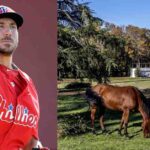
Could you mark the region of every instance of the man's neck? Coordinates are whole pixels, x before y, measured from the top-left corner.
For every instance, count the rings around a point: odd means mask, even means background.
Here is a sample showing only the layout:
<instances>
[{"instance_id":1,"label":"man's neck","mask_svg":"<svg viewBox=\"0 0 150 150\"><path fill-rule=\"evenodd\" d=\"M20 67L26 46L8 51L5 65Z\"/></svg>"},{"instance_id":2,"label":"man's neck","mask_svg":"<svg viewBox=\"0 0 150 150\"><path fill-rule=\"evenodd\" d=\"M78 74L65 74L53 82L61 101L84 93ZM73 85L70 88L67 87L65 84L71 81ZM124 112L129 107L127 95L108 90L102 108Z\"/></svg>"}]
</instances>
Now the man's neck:
<instances>
[{"instance_id":1,"label":"man's neck","mask_svg":"<svg viewBox=\"0 0 150 150\"><path fill-rule=\"evenodd\" d=\"M7 56L5 55L0 54L0 64L5 66L11 69L12 69L12 55Z\"/></svg>"}]
</instances>

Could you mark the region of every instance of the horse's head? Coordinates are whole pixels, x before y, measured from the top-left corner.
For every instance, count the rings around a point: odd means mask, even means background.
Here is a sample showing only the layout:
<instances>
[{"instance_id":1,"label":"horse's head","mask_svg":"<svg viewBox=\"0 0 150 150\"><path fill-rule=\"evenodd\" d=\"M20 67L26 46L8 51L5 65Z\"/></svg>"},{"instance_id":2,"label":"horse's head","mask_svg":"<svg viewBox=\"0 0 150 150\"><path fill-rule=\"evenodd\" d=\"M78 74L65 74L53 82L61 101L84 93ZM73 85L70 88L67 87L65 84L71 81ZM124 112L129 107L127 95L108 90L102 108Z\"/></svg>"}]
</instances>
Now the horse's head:
<instances>
[{"instance_id":1,"label":"horse's head","mask_svg":"<svg viewBox=\"0 0 150 150\"><path fill-rule=\"evenodd\" d=\"M102 99L100 95L99 91L96 86L92 88L87 88L86 91L85 96L86 94L86 99L90 102L91 101L97 103Z\"/></svg>"},{"instance_id":2,"label":"horse's head","mask_svg":"<svg viewBox=\"0 0 150 150\"><path fill-rule=\"evenodd\" d=\"M145 139L146 138L150 138L150 119L148 120L143 122L142 126L144 134Z\"/></svg>"}]
</instances>

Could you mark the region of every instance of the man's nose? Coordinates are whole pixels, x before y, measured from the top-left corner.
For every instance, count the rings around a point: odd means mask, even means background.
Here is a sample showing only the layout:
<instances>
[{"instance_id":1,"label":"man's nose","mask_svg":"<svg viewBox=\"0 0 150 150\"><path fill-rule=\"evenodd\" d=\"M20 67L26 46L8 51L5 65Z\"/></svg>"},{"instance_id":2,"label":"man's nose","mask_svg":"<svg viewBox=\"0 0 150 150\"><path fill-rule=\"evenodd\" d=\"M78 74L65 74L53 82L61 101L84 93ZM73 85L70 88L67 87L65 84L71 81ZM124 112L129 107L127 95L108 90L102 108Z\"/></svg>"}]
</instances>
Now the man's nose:
<instances>
[{"instance_id":1,"label":"man's nose","mask_svg":"<svg viewBox=\"0 0 150 150\"><path fill-rule=\"evenodd\" d=\"M10 28L5 28L4 33L5 35L10 36L12 33Z\"/></svg>"}]
</instances>

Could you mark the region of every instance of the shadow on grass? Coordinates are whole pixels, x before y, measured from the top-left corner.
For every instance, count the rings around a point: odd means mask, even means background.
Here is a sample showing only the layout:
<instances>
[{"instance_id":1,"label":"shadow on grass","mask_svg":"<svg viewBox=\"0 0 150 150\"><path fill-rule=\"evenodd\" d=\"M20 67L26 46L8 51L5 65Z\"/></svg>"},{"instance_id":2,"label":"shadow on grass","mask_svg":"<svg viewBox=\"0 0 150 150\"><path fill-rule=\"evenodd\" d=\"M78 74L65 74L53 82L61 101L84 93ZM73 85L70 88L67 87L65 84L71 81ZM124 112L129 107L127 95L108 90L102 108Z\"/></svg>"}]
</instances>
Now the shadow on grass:
<instances>
[{"instance_id":1,"label":"shadow on grass","mask_svg":"<svg viewBox=\"0 0 150 150\"><path fill-rule=\"evenodd\" d=\"M118 133L119 136L118 130L119 131L120 122L122 114L122 112L109 110L106 110L106 112L104 116L104 124L106 128L107 132L105 133L102 132L100 128L99 123L96 123L95 125L95 129L97 132L96 136L97 135L106 134L110 135L114 133ZM130 127L131 129L131 131L134 127L134 129L137 128L136 132L135 130L129 132L128 139L132 139L135 136L139 135L142 130L141 131L142 118L140 113L138 112L132 112L130 115L128 127L128 131ZM120 135L123 136L124 136L124 134ZM140 131L139 129L140 127ZM123 133L123 130L122 131Z\"/></svg>"}]
</instances>

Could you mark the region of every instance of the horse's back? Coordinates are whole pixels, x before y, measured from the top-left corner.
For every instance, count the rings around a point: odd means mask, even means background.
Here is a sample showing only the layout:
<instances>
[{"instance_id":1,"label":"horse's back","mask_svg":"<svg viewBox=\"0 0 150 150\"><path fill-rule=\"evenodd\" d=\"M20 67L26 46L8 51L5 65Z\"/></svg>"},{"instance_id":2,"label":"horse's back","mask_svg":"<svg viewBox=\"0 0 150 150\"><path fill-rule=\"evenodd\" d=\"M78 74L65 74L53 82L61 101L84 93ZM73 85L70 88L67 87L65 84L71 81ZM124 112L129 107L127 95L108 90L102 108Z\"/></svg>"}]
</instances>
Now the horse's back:
<instances>
[{"instance_id":1,"label":"horse's back","mask_svg":"<svg viewBox=\"0 0 150 150\"><path fill-rule=\"evenodd\" d=\"M115 109L122 110L126 108L133 109L136 107L137 103L137 91L136 93L135 87L131 86L118 86L103 84L99 84L92 88L95 92L99 92L97 93L102 97L104 105L109 108L111 109Z\"/></svg>"}]
</instances>

